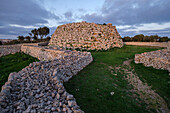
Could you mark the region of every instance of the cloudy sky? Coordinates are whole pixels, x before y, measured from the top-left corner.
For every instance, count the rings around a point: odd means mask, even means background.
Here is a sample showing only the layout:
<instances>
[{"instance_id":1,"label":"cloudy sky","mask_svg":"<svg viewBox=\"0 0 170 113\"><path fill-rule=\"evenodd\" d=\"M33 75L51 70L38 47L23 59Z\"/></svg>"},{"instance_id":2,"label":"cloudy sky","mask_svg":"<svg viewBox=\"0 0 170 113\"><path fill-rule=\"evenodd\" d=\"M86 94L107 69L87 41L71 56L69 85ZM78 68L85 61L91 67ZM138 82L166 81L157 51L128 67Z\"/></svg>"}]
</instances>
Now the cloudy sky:
<instances>
[{"instance_id":1,"label":"cloudy sky","mask_svg":"<svg viewBox=\"0 0 170 113\"><path fill-rule=\"evenodd\" d=\"M84 21L97 23L101 24L106 23L111 23L117 27L118 31L122 37L125 36L133 36L137 34L153 35L157 34L162 36L166 36L170 37L170 0L0 0L0 39L16 39L17 35L22 35L26 36L32 29L40 27L46 26L50 28L50 34L53 34L58 25L74 22L79 22Z\"/></svg>"}]
</instances>

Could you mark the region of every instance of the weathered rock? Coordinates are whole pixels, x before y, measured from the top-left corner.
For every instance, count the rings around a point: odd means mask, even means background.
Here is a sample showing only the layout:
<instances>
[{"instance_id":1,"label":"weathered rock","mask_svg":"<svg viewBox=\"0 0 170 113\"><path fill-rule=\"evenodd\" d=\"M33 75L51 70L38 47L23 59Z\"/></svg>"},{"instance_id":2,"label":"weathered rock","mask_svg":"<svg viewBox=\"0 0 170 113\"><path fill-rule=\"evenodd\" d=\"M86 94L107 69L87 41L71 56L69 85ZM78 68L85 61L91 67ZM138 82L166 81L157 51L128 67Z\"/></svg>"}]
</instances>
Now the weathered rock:
<instances>
[{"instance_id":1,"label":"weathered rock","mask_svg":"<svg viewBox=\"0 0 170 113\"><path fill-rule=\"evenodd\" d=\"M67 100L73 100L74 99L73 95L68 95L67 98Z\"/></svg>"},{"instance_id":2,"label":"weathered rock","mask_svg":"<svg viewBox=\"0 0 170 113\"><path fill-rule=\"evenodd\" d=\"M68 101L68 105L71 107L75 106L76 104L76 102L74 101Z\"/></svg>"}]
</instances>

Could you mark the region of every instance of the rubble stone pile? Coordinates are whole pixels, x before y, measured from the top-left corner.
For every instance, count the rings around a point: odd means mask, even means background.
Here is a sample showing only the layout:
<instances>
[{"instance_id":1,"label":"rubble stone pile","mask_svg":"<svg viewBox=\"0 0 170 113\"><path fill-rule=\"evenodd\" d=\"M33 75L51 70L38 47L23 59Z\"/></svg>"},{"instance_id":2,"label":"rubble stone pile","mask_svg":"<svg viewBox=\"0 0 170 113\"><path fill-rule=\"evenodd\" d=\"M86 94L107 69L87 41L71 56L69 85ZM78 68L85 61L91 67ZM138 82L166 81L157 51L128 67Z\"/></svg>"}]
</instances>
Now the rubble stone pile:
<instances>
[{"instance_id":1,"label":"rubble stone pile","mask_svg":"<svg viewBox=\"0 0 170 113\"><path fill-rule=\"evenodd\" d=\"M75 50L74 54L63 56L57 59L51 59L47 61L41 61L32 63L17 73L15 72L10 74L8 80L2 88L0 95L0 112L5 113L13 113L11 112L20 113L52 113L50 112L56 113L60 112L75 113L81 113L83 112L77 104L75 99L73 95L69 94L65 89L63 85L63 83L67 81L74 75L75 75L86 66L93 60L91 53L87 52L76 52Z\"/></svg>"},{"instance_id":2,"label":"rubble stone pile","mask_svg":"<svg viewBox=\"0 0 170 113\"><path fill-rule=\"evenodd\" d=\"M75 48L90 50L99 50L103 49L106 50L115 47L119 47L120 49L123 45L123 42L115 26L111 26L113 25L110 23L106 25L101 25L93 23L88 23L84 21L83 22L79 22L75 23L66 24L59 26L58 26L51 39L49 45L53 45L61 47L70 48L72 48L77 49Z\"/></svg>"},{"instance_id":3,"label":"rubble stone pile","mask_svg":"<svg viewBox=\"0 0 170 113\"><path fill-rule=\"evenodd\" d=\"M151 66L157 69L161 69L168 70L170 73L170 51L167 49L162 49L164 50L159 50L150 52L146 52L141 54L136 54L135 57L135 63L143 63L145 67L146 66L148 67Z\"/></svg>"}]
</instances>

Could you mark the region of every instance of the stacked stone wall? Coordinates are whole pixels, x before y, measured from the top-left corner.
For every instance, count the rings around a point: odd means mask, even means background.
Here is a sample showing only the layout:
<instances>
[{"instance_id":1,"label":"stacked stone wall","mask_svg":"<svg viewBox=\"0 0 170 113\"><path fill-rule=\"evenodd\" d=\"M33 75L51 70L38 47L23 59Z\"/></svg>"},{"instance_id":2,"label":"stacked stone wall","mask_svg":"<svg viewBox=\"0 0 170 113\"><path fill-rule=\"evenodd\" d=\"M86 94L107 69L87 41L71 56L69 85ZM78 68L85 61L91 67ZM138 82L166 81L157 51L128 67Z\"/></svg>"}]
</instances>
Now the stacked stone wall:
<instances>
[{"instance_id":1,"label":"stacked stone wall","mask_svg":"<svg viewBox=\"0 0 170 113\"><path fill-rule=\"evenodd\" d=\"M32 45L36 46L40 43L24 43L26 44L22 44L8 45L0 45L0 57L5 56L10 54L14 54L18 52L21 52L21 47L24 45Z\"/></svg>"},{"instance_id":2,"label":"stacked stone wall","mask_svg":"<svg viewBox=\"0 0 170 113\"><path fill-rule=\"evenodd\" d=\"M103 49L106 50L115 47L119 47L120 49L123 45L122 39L117 31L116 27L111 24L104 25L100 25L93 23L88 23L84 21L83 22L73 23L58 26L51 39L49 45L53 45L61 47L70 48L75 48L91 50L99 50Z\"/></svg>"},{"instance_id":3,"label":"stacked stone wall","mask_svg":"<svg viewBox=\"0 0 170 113\"><path fill-rule=\"evenodd\" d=\"M18 113L22 112L24 113L35 112L56 112L81 113L83 112L77 104L75 99L73 95L69 94L65 89L63 85L63 82L67 82L73 75L75 75L86 66L90 63L91 63L93 59L90 52L67 51L61 50L57 50L57 48L29 46L22 46L21 49L24 52L40 59L41 60L49 60L47 61L41 61L32 63L17 73L15 72L10 74L8 78L8 80L2 88L0 95L0 111L4 113L7 112L14 112ZM56 57L49 54L55 54L58 56L61 52L62 56ZM47 51L44 53L42 52ZM38 51L40 52L35 52Z\"/></svg>"},{"instance_id":4,"label":"stacked stone wall","mask_svg":"<svg viewBox=\"0 0 170 113\"><path fill-rule=\"evenodd\" d=\"M18 52L20 52L22 44L19 44L15 45L1 45L0 48L0 57L5 56L9 54L14 54Z\"/></svg>"},{"instance_id":5,"label":"stacked stone wall","mask_svg":"<svg viewBox=\"0 0 170 113\"><path fill-rule=\"evenodd\" d=\"M148 67L150 66L154 67L152 68L161 69L168 70L170 73L170 53L168 49L162 49L164 50L159 50L150 52L146 52L141 54L136 54L135 57L135 63L143 63L145 67L146 66Z\"/></svg>"},{"instance_id":6,"label":"stacked stone wall","mask_svg":"<svg viewBox=\"0 0 170 113\"><path fill-rule=\"evenodd\" d=\"M76 51L67 50L55 47L45 46L46 47L42 46L36 46L28 45L24 45L21 47L21 51L34 57L38 58L40 60L52 60L60 58L66 56L75 55L79 56L78 55L82 52Z\"/></svg>"}]
</instances>

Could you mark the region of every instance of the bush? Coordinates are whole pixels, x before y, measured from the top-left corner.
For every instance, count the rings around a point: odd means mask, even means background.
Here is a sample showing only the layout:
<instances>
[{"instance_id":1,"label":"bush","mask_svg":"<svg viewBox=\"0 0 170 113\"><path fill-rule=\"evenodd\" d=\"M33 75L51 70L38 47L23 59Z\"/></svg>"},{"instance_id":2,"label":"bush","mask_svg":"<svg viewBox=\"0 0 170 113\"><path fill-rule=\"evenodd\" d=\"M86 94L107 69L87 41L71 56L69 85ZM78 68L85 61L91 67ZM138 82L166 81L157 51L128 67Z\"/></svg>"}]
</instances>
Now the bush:
<instances>
[{"instance_id":1,"label":"bush","mask_svg":"<svg viewBox=\"0 0 170 113\"><path fill-rule=\"evenodd\" d=\"M126 37L122 38L124 42L130 42L128 41L137 42L166 42L170 40L170 38L166 37L161 37L157 35L145 36L142 34L138 34L140 35L135 35L134 37L124 36Z\"/></svg>"},{"instance_id":2,"label":"bush","mask_svg":"<svg viewBox=\"0 0 170 113\"><path fill-rule=\"evenodd\" d=\"M0 40L0 45L3 45L1 41Z\"/></svg>"}]
</instances>

